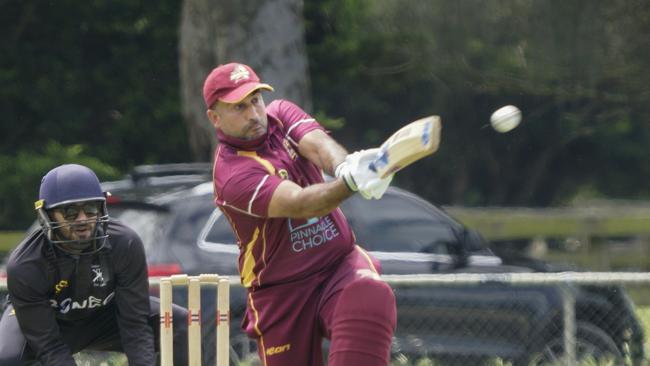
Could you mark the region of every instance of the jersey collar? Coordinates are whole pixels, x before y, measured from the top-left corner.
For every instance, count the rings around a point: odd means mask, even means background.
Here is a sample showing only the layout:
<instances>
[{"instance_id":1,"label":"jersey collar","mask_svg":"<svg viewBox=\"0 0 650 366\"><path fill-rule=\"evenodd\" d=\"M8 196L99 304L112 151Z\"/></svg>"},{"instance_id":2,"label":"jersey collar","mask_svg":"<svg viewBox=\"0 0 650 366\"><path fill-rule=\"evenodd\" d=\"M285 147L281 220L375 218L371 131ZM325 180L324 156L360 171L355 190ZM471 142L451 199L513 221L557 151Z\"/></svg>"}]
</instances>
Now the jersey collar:
<instances>
[{"instance_id":1,"label":"jersey collar","mask_svg":"<svg viewBox=\"0 0 650 366\"><path fill-rule=\"evenodd\" d=\"M242 150L247 150L251 151L256 150L263 146L267 140L270 132L276 128L276 124L274 119L269 116L268 121L268 127L266 132L262 135L252 140L247 140L241 139L231 136L224 134L221 129L216 129L217 139L218 137L219 142L224 143L234 148Z\"/></svg>"}]
</instances>

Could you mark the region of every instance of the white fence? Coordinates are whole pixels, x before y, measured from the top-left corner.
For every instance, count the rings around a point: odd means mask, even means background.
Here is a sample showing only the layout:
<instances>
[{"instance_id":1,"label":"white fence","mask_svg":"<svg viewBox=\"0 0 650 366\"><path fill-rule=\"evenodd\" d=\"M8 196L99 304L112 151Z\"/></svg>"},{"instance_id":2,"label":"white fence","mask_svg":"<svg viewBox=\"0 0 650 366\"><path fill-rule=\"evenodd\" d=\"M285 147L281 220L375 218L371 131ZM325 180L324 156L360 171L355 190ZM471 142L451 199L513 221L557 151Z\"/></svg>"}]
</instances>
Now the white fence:
<instances>
[{"instance_id":1,"label":"white fence","mask_svg":"<svg viewBox=\"0 0 650 366\"><path fill-rule=\"evenodd\" d=\"M386 275L382 277L395 289L398 306L398 326L393 347L393 365L430 364L434 365L493 364L496 358L503 364L522 365L554 365L611 364L640 365L647 364L645 351L648 335L644 325L650 324L650 312L640 311L640 306L629 299L636 297L650 299L650 273L612 272L564 272L560 273L516 273L409 275ZM0 279L0 291L6 291L6 279ZM240 286L237 278L232 278L231 286ZM152 279L151 286L157 286L158 280Z\"/></svg>"}]
</instances>

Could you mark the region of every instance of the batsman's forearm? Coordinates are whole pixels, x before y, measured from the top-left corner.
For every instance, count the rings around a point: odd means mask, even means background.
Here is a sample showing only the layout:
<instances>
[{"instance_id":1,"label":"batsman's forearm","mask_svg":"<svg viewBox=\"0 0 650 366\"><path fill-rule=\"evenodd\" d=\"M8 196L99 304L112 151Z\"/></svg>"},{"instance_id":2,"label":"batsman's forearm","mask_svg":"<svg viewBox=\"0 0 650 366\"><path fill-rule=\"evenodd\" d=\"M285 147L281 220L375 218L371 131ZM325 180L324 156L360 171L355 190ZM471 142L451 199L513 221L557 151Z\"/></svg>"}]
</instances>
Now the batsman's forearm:
<instances>
[{"instance_id":1,"label":"batsman's forearm","mask_svg":"<svg viewBox=\"0 0 650 366\"><path fill-rule=\"evenodd\" d=\"M338 165L344 161L348 153L343 147L333 140L331 140L325 145L330 145L323 149L322 150L322 162L321 169L327 174L334 177L335 170Z\"/></svg>"},{"instance_id":2,"label":"batsman's forearm","mask_svg":"<svg viewBox=\"0 0 650 366\"><path fill-rule=\"evenodd\" d=\"M348 188L341 178L335 180L306 187L297 192L296 202L299 202L294 212L289 215L290 217L301 218L307 218L326 215L334 210L347 198L354 194Z\"/></svg>"},{"instance_id":3,"label":"batsman's forearm","mask_svg":"<svg viewBox=\"0 0 650 366\"><path fill-rule=\"evenodd\" d=\"M314 130L303 137L298 146L300 154L316 165L320 169L330 176L334 176L334 171L337 165L344 161L348 153L346 149L344 148L325 132L320 130Z\"/></svg>"}]
</instances>

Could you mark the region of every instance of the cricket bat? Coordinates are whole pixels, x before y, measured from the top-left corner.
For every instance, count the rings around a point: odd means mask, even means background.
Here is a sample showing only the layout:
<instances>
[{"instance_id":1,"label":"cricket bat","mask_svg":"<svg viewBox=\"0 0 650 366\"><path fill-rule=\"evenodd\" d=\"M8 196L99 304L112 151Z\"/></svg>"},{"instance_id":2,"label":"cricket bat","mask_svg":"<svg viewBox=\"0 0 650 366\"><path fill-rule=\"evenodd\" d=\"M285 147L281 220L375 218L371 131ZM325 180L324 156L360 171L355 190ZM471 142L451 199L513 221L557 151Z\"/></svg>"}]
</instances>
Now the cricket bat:
<instances>
[{"instance_id":1,"label":"cricket bat","mask_svg":"<svg viewBox=\"0 0 650 366\"><path fill-rule=\"evenodd\" d=\"M394 173L422 158L432 154L438 149L440 140L441 120L439 116L429 116L410 123L397 131L381 145L378 157L369 165L370 169L377 173L381 179Z\"/></svg>"}]
</instances>

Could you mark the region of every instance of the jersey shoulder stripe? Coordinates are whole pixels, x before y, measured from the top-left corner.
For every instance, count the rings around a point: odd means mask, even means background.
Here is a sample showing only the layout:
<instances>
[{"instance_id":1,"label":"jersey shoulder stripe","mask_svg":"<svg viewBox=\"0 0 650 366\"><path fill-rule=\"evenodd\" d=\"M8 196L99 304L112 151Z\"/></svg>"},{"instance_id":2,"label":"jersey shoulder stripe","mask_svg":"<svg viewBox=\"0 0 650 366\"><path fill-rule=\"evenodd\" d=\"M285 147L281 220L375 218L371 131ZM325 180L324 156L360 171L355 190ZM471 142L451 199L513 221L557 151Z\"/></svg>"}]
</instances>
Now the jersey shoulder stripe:
<instances>
[{"instance_id":1,"label":"jersey shoulder stripe","mask_svg":"<svg viewBox=\"0 0 650 366\"><path fill-rule=\"evenodd\" d=\"M250 158L254 160L260 164L268 171L270 175L275 175L275 168L270 161L267 160L261 157L254 151L245 151L241 150L236 153L240 156L242 156Z\"/></svg>"}]
</instances>

